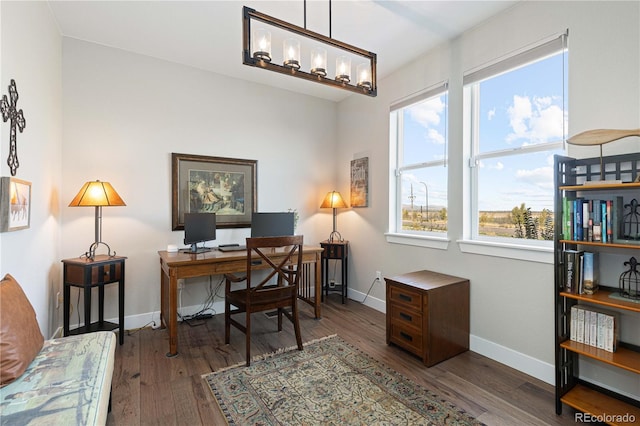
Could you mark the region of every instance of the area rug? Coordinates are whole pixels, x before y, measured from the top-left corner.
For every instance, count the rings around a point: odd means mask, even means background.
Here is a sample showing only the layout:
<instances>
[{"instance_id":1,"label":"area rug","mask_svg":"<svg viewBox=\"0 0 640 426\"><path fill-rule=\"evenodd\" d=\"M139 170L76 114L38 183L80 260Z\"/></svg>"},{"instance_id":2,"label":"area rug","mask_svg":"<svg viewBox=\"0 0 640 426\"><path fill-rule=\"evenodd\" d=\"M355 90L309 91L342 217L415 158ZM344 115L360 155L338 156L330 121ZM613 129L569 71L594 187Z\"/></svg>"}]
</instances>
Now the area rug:
<instances>
[{"instance_id":1,"label":"area rug","mask_svg":"<svg viewBox=\"0 0 640 426\"><path fill-rule=\"evenodd\" d=\"M334 335L327 338L304 344L303 352L293 348L252 360L251 366L240 365L203 375L214 395L229 425L436 425L483 425L472 417L423 387L411 381Z\"/></svg>"}]
</instances>

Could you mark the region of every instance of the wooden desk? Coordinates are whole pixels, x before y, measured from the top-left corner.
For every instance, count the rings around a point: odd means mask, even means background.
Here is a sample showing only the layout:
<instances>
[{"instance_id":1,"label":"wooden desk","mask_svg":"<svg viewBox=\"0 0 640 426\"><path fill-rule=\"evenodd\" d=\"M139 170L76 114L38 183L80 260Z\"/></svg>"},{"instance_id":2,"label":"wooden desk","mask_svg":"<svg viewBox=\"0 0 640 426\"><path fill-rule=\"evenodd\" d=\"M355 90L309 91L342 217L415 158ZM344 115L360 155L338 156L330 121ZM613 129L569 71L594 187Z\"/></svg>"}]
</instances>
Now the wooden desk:
<instances>
[{"instance_id":1,"label":"wooden desk","mask_svg":"<svg viewBox=\"0 0 640 426\"><path fill-rule=\"evenodd\" d=\"M169 351L166 356L175 356L178 352L177 317L178 279L242 272L246 270L246 251L227 252L213 251L199 254L181 253L170 253L166 251L159 251L161 272L161 326L168 328L169 336ZM300 277L299 290L299 298L313 306L315 313L315 318L319 319L321 315L320 305L322 288L321 277L321 255L323 248L316 246L303 246L303 271ZM315 269L311 271L313 264Z\"/></svg>"}]
</instances>

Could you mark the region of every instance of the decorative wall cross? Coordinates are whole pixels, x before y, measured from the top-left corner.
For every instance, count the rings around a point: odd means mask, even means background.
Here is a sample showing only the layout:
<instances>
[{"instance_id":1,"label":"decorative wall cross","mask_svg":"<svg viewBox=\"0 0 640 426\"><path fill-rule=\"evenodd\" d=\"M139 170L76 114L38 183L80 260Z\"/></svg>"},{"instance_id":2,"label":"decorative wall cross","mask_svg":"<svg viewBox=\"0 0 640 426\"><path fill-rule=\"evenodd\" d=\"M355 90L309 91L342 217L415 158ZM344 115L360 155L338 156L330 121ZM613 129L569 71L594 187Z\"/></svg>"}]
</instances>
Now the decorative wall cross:
<instances>
[{"instance_id":1,"label":"decorative wall cross","mask_svg":"<svg viewBox=\"0 0 640 426\"><path fill-rule=\"evenodd\" d=\"M7 95L3 95L0 104L0 109L2 113L2 117L4 122L11 120L10 125L10 143L9 156L7 162L10 168L12 176L15 176L19 163L17 154L16 127L22 133L26 125L26 121L24 117L22 109L18 110L16 106L19 97L16 86L15 80L11 79L10 85L8 86L9 92L9 99Z\"/></svg>"}]
</instances>

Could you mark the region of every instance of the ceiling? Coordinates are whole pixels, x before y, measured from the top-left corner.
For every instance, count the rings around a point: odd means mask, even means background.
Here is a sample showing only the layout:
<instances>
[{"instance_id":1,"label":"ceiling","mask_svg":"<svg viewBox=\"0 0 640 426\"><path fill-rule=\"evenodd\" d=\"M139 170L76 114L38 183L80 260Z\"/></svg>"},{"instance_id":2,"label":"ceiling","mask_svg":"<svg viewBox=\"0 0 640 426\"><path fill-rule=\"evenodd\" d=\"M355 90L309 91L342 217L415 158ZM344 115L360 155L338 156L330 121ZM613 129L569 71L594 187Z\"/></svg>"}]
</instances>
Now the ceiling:
<instances>
[{"instance_id":1,"label":"ceiling","mask_svg":"<svg viewBox=\"0 0 640 426\"><path fill-rule=\"evenodd\" d=\"M339 101L353 94L346 91L242 65L242 6L249 6L261 12L299 26L304 26L304 0L269 1L265 0L193 1L66 1L50 0L49 4L61 31L62 35L186 65L221 74L335 101ZM458 35L517 2L502 0L496 1L334 0L331 4L331 37L377 54L378 79L383 78L430 49ZM329 36L329 0L307 0L307 29Z\"/></svg>"}]
</instances>

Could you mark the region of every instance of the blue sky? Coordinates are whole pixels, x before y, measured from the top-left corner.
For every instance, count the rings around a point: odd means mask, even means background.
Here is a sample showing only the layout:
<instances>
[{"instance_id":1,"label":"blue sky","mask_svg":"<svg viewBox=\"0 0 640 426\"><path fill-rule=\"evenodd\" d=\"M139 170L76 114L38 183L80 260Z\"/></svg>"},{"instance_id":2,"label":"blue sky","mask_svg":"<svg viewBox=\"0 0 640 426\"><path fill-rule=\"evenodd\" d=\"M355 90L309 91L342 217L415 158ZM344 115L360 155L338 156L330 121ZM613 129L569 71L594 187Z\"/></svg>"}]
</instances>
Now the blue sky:
<instances>
[{"instance_id":1,"label":"blue sky","mask_svg":"<svg viewBox=\"0 0 640 426\"><path fill-rule=\"evenodd\" d=\"M563 141L563 84L562 71L563 55L559 54L480 83L480 128L479 153ZM553 210L553 155L562 151L554 151L483 159L479 165L478 206L481 211L510 210L524 202L536 212L544 208ZM404 118L405 142L404 152L405 164L417 163L442 159L444 154L446 98L442 96L405 110ZM411 170L403 173L403 204L409 204L410 183L413 183L415 205L423 205L426 201L426 193L423 182L427 183L430 206L446 206L446 181L447 169L441 166L424 170Z\"/></svg>"}]
</instances>

